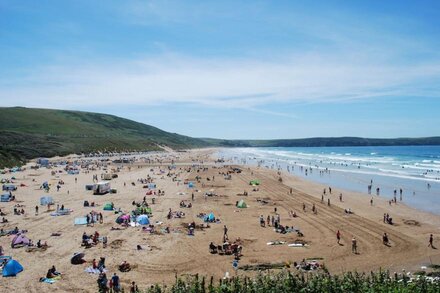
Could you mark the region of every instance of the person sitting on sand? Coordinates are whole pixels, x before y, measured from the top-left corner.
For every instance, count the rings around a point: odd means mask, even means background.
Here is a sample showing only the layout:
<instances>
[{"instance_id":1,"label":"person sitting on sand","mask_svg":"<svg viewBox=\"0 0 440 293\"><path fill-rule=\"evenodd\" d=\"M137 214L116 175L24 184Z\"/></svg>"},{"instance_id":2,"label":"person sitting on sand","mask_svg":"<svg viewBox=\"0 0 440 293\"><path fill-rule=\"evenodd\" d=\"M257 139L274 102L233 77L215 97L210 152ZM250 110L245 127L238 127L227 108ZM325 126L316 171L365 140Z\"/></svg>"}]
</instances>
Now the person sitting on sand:
<instances>
[{"instance_id":1,"label":"person sitting on sand","mask_svg":"<svg viewBox=\"0 0 440 293\"><path fill-rule=\"evenodd\" d=\"M8 221L4 216L2 219L2 223L7 223Z\"/></svg>"},{"instance_id":2,"label":"person sitting on sand","mask_svg":"<svg viewBox=\"0 0 440 293\"><path fill-rule=\"evenodd\" d=\"M60 275L61 275L58 271L57 273L55 266L53 265L48 271L46 275L46 278L54 278Z\"/></svg>"},{"instance_id":3,"label":"person sitting on sand","mask_svg":"<svg viewBox=\"0 0 440 293\"><path fill-rule=\"evenodd\" d=\"M88 237L85 231L82 236L82 241L83 245L86 245L88 242Z\"/></svg>"},{"instance_id":4,"label":"person sitting on sand","mask_svg":"<svg viewBox=\"0 0 440 293\"><path fill-rule=\"evenodd\" d=\"M131 270L131 266L130 265L127 261L123 261L119 266L119 270L122 272L127 272Z\"/></svg>"},{"instance_id":5,"label":"person sitting on sand","mask_svg":"<svg viewBox=\"0 0 440 293\"><path fill-rule=\"evenodd\" d=\"M103 257L101 257L99 262L98 265L98 269L102 272L105 268L105 258Z\"/></svg>"},{"instance_id":6,"label":"person sitting on sand","mask_svg":"<svg viewBox=\"0 0 440 293\"><path fill-rule=\"evenodd\" d=\"M98 243L99 235L99 234L96 230L95 232L92 239L93 243L96 244Z\"/></svg>"},{"instance_id":7,"label":"person sitting on sand","mask_svg":"<svg viewBox=\"0 0 440 293\"><path fill-rule=\"evenodd\" d=\"M54 265L53 265L50 270L51 270L51 273L57 276L62 274L58 272L57 271Z\"/></svg>"},{"instance_id":8,"label":"person sitting on sand","mask_svg":"<svg viewBox=\"0 0 440 293\"><path fill-rule=\"evenodd\" d=\"M93 258L92 263L92 268L94 269L98 269L98 265L95 258L94 260Z\"/></svg>"},{"instance_id":9,"label":"person sitting on sand","mask_svg":"<svg viewBox=\"0 0 440 293\"><path fill-rule=\"evenodd\" d=\"M49 269L46 275L46 278L50 279L56 277L56 275L52 274L52 270L50 269Z\"/></svg>"},{"instance_id":10,"label":"person sitting on sand","mask_svg":"<svg viewBox=\"0 0 440 293\"><path fill-rule=\"evenodd\" d=\"M2 246L0 244L0 256L3 256L4 255L4 251Z\"/></svg>"}]
</instances>

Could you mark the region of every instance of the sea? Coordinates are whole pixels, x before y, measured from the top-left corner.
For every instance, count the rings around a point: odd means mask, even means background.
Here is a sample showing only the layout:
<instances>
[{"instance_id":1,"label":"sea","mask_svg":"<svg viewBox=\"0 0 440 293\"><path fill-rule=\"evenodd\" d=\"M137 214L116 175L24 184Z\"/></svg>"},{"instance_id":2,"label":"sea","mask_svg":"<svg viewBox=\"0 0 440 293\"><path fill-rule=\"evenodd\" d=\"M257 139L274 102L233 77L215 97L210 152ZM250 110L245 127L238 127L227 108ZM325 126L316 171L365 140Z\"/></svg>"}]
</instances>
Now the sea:
<instances>
[{"instance_id":1,"label":"sea","mask_svg":"<svg viewBox=\"0 0 440 293\"><path fill-rule=\"evenodd\" d=\"M440 146L364 146L362 147L282 147L260 148L227 148L218 150L217 157L233 164L250 165L287 172L294 175L332 187L369 194L386 198L391 200L395 198L399 202L403 202L409 206L425 211L440 215Z\"/></svg>"}]
</instances>

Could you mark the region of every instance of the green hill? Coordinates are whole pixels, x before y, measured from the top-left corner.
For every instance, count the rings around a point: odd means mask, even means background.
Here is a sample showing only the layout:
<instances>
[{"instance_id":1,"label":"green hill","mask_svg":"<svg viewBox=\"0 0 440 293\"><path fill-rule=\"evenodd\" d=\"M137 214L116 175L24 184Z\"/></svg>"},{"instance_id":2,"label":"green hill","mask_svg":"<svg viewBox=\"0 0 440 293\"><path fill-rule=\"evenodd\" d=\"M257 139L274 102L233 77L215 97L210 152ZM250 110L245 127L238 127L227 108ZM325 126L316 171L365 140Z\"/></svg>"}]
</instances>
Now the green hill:
<instances>
[{"instance_id":1,"label":"green hill","mask_svg":"<svg viewBox=\"0 0 440 293\"><path fill-rule=\"evenodd\" d=\"M86 153L102 151L139 151L160 150L160 146L165 146L175 149L180 149L207 146L211 144L202 140L167 132L151 126L111 115L74 111L23 108L18 106L11 108L1 108L0 123L0 166L9 166L21 163L29 159L44 156L66 155L72 153Z\"/></svg>"}]
</instances>

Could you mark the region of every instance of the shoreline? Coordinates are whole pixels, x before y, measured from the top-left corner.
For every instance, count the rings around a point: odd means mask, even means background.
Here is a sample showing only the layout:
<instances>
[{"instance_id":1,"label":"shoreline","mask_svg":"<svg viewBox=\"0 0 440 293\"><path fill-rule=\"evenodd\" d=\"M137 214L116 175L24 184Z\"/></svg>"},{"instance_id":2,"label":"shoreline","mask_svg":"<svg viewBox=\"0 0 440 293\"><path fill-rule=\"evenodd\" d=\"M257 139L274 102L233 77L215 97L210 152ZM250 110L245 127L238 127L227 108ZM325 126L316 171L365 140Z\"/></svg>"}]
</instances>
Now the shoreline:
<instances>
[{"instance_id":1,"label":"shoreline","mask_svg":"<svg viewBox=\"0 0 440 293\"><path fill-rule=\"evenodd\" d=\"M365 172L365 169L375 164L375 158L371 158L371 162L362 157L362 163L359 163L359 167L354 168L358 163L356 158L360 158L363 154L355 154L355 158L349 159L357 163L348 163L339 170L334 162L329 167L328 162L322 161L327 154L319 161L312 159L306 164L303 158L298 161L295 158L299 150L293 151L292 155L286 154L283 151L272 153L272 149L265 150L254 153L241 150L234 151L228 150L219 151L219 156L235 163L248 165L265 167L269 169L287 171L291 174L309 181L340 188L352 192L356 192L366 194L371 182L371 187L370 195L376 196L376 188L380 188L380 196L392 200L394 192L401 190L400 198L399 202L405 202L407 205L423 211L435 214L440 215L440 201L436 195L440 192L440 181L428 179L422 180L418 177L412 177L404 178L399 175L393 175L389 173ZM392 164L393 166L406 163L400 161ZM385 166L376 166L375 169L386 168ZM394 159L385 155L384 159ZM339 158L333 160L344 160L347 158ZM395 193L394 197L399 198L399 195Z\"/></svg>"}]
</instances>

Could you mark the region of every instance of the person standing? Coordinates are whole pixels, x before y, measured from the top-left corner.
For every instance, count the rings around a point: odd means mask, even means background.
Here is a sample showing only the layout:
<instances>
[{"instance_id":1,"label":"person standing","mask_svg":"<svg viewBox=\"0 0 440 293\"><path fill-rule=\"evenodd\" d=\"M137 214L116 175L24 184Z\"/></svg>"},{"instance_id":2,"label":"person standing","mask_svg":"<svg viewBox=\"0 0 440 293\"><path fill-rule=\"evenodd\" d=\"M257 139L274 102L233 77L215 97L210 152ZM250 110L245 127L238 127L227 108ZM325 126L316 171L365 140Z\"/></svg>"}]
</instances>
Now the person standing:
<instances>
[{"instance_id":1,"label":"person standing","mask_svg":"<svg viewBox=\"0 0 440 293\"><path fill-rule=\"evenodd\" d=\"M228 234L228 229L226 225L224 225L224 237L227 237L228 239L228 235L227 232Z\"/></svg>"},{"instance_id":2,"label":"person standing","mask_svg":"<svg viewBox=\"0 0 440 293\"><path fill-rule=\"evenodd\" d=\"M113 274L111 281L112 279L112 285L115 292L119 292L120 290L120 285L119 278L115 272L114 275Z\"/></svg>"},{"instance_id":3,"label":"person standing","mask_svg":"<svg viewBox=\"0 0 440 293\"><path fill-rule=\"evenodd\" d=\"M340 244L341 234L339 230L338 229L336 235L337 241L337 243Z\"/></svg>"},{"instance_id":4,"label":"person standing","mask_svg":"<svg viewBox=\"0 0 440 293\"><path fill-rule=\"evenodd\" d=\"M132 281L132 283L130 287L130 293L138 293L139 291L138 287L134 281Z\"/></svg>"},{"instance_id":5,"label":"person standing","mask_svg":"<svg viewBox=\"0 0 440 293\"><path fill-rule=\"evenodd\" d=\"M429 240L429 244L428 247L434 248L433 243L433 234L430 234Z\"/></svg>"},{"instance_id":6,"label":"person standing","mask_svg":"<svg viewBox=\"0 0 440 293\"><path fill-rule=\"evenodd\" d=\"M357 254L357 241L355 237L353 235L352 242L352 252L356 254Z\"/></svg>"}]
</instances>

